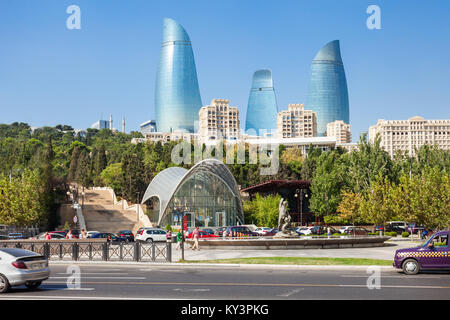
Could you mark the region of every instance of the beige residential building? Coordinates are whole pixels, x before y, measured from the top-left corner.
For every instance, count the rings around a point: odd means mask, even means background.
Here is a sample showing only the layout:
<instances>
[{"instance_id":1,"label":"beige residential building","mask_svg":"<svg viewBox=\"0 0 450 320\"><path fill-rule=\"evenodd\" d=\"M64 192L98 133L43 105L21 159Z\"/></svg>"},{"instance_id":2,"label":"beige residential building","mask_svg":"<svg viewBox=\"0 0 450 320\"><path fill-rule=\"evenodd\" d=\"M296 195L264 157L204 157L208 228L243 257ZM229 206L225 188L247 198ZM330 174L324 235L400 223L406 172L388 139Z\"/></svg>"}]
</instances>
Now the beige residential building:
<instances>
[{"instance_id":1,"label":"beige residential building","mask_svg":"<svg viewBox=\"0 0 450 320\"><path fill-rule=\"evenodd\" d=\"M199 110L199 139L203 141L223 139L230 140L237 140L240 136L240 130L239 111L237 107L229 106L229 100L225 99L213 99L210 105L204 106Z\"/></svg>"},{"instance_id":2,"label":"beige residential building","mask_svg":"<svg viewBox=\"0 0 450 320\"><path fill-rule=\"evenodd\" d=\"M163 144L167 143L171 141L182 141L193 142L198 139L198 134L194 133L189 133L178 131L169 133L157 132L151 132L144 134L145 138L133 138L131 142L134 144L148 142L154 142L152 143L160 142Z\"/></svg>"},{"instance_id":3,"label":"beige residential building","mask_svg":"<svg viewBox=\"0 0 450 320\"><path fill-rule=\"evenodd\" d=\"M277 129L279 138L296 138L317 137L317 124L316 113L310 110L304 110L304 104L288 104L288 110L284 110L278 113L277 118Z\"/></svg>"},{"instance_id":4,"label":"beige residential building","mask_svg":"<svg viewBox=\"0 0 450 320\"><path fill-rule=\"evenodd\" d=\"M350 125L345 123L343 120L337 120L335 121L327 124L326 135L330 137L336 137L337 143L340 144L344 144L351 143L351 134Z\"/></svg>"},{"instance_id":5,"label":"beige residential building","mask_svg":"<svg viewBox=\"0 0 450 320\"><path fill-rule=\"evenodd\" d=\"M377 125L369 127L369 141L374 142L377 135L379 135L381 145L392 157L396 150L407 151L409 155L415 155L415 150L426 144L431 145L436 145L439 149L446 150L450 150L450 119L440 120L426 120L418 115L407 120L378 120Z\"/></svg>"}]
</instances>

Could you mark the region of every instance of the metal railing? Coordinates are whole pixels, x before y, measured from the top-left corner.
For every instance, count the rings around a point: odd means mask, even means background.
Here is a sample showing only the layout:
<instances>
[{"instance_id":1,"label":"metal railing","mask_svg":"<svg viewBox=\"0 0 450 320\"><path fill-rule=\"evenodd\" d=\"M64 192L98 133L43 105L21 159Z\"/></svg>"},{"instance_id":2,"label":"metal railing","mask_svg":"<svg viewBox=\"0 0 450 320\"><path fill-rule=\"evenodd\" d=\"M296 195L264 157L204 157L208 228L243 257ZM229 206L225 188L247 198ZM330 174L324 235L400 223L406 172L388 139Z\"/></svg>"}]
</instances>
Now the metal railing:
<instances>
[{"instance_id":1,"label":"metal railing","mask_svg":"<svg viewBox=\"0 0 450 320\"><path fill-rule=\"evenodd\" d=\"M0 241L0 248L19 248L29 250L45 256L50 260L96 261L119 261L152 262L172 262L172 246L171 242L155 242L151 243L135 242L108 242L104 240L98 241L87 239L85 240L11 240Z\"/></svg>"}]
</instances>

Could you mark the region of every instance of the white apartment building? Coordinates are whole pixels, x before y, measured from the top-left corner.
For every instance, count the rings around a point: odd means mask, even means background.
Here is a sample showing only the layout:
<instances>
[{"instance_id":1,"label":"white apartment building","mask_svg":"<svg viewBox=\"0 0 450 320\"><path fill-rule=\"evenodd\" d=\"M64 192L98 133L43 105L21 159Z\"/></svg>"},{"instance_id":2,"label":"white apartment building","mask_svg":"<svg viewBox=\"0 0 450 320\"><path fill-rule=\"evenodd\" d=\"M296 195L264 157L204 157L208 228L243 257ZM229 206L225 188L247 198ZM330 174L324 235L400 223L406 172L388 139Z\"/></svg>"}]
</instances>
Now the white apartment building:
<instances>
[{"instance_id":1,"label":"white apartment building","mask_svg":"<svg viewBox=\"0 0 450 320\"><path fill-rule=\"evenodd\" d=\"M328 137L336 137L337 143L340 144L344 144L351 143L351 134L350 125L345 123L343 120L336 120L336 121L328 123L327 126L326 133Z\"/></svg>"},{"instance_id":2,"label":"white apartment building","mask_svg":"<svg viewBox=\"0 0 450 320\"><path fill-rule=\"evenodd\" d=\"M199 110L199 129L198 134L201 141L224 139L229 140L237 140L240 136L240 130L239 111L237 107L229 106L229 100L225 99L213 99L210 105L204 106Z\"/></svg>"},{"instance_id":3,"label":"white apartment building","mask_svg":"<svg viewBox=\"0 0 450 320\"><path fill-rule=\"evenodd\" d=\"M277 129L279 138L298 138L317 137L317 122L316 113L310 110L304 110L304 104L288 104L288 110L284 110L278 113L277 118Z\"/></svg>"},{"instance_id":4,"label":"white apartment building","mask_svg":"<svg viewBox=\"0 0 450 320\"><path fill-rule=\"evenodd\" d=\"M378 120L377 125L369 127L369 141L374 142L377 135L379 135L381 140L381 146L393 157L396 150L407 151L409 155L415 156L415 150L426 144L431 145L436 145L439 149L446 150L450 150L450 119L440 120L426 120L418 115L407 120Z\"/></svg>"},{"instance_id":5,"label":"white apartment building","mask_svg":"<svg viewBox=\"0 0 450 320\"><path fill-rule=\"evenodd\" d=\"M148 142L154 142L152 143L160 142L164 144L171 141L183 141L192 142L198 139L198 134L194 133L190 133L182 132L175 131L170 133L156 132L145 133L145 138L133 138L131 142L134 144Z\"/></svg>"}]
</instances>

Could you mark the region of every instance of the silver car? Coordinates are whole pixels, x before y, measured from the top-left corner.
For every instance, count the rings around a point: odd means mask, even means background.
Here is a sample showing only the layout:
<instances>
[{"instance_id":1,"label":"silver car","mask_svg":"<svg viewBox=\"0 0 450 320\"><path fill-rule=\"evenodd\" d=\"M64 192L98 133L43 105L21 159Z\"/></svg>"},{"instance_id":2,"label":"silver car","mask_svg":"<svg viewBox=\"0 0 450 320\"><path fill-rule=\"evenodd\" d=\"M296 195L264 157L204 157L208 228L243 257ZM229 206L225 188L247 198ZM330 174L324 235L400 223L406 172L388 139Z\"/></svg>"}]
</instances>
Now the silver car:
<instances>
[{"instance_id":1,"label":"silver car","mask_svg":"<svg viewBox=\"0 0 450 320\"><path fill-rule=\"evenodd\" d=\"M30 289L34 289L40 286L43 281L49 278L50 272L48 265L48 261L46 257L31 251L17 248L0 248L0 293L6 292L13 286L19 286L24 285Z\"/></svg>"}]
</instances>

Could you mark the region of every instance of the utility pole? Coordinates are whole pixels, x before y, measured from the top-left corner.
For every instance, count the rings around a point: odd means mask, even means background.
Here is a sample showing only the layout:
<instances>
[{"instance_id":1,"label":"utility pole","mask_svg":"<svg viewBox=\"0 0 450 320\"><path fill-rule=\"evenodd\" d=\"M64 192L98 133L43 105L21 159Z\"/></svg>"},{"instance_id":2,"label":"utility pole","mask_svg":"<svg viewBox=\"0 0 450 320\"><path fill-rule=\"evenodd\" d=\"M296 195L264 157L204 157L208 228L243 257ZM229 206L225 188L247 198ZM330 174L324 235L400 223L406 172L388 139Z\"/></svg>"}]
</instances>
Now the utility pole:
<instances>
[{"instance_id":1,"label":"utility pole","mask_svg":"<svg viewBox=\"0 0 450 320\"><path fill-rule=\"evenodd\" d=\"M137 222L139 222L139 206L140 208L139 204L139 200L140 194L138 191L137 196L137 205L136 203L137 208L136 213L137 211Z\"/></svg>"}]
</instances>

